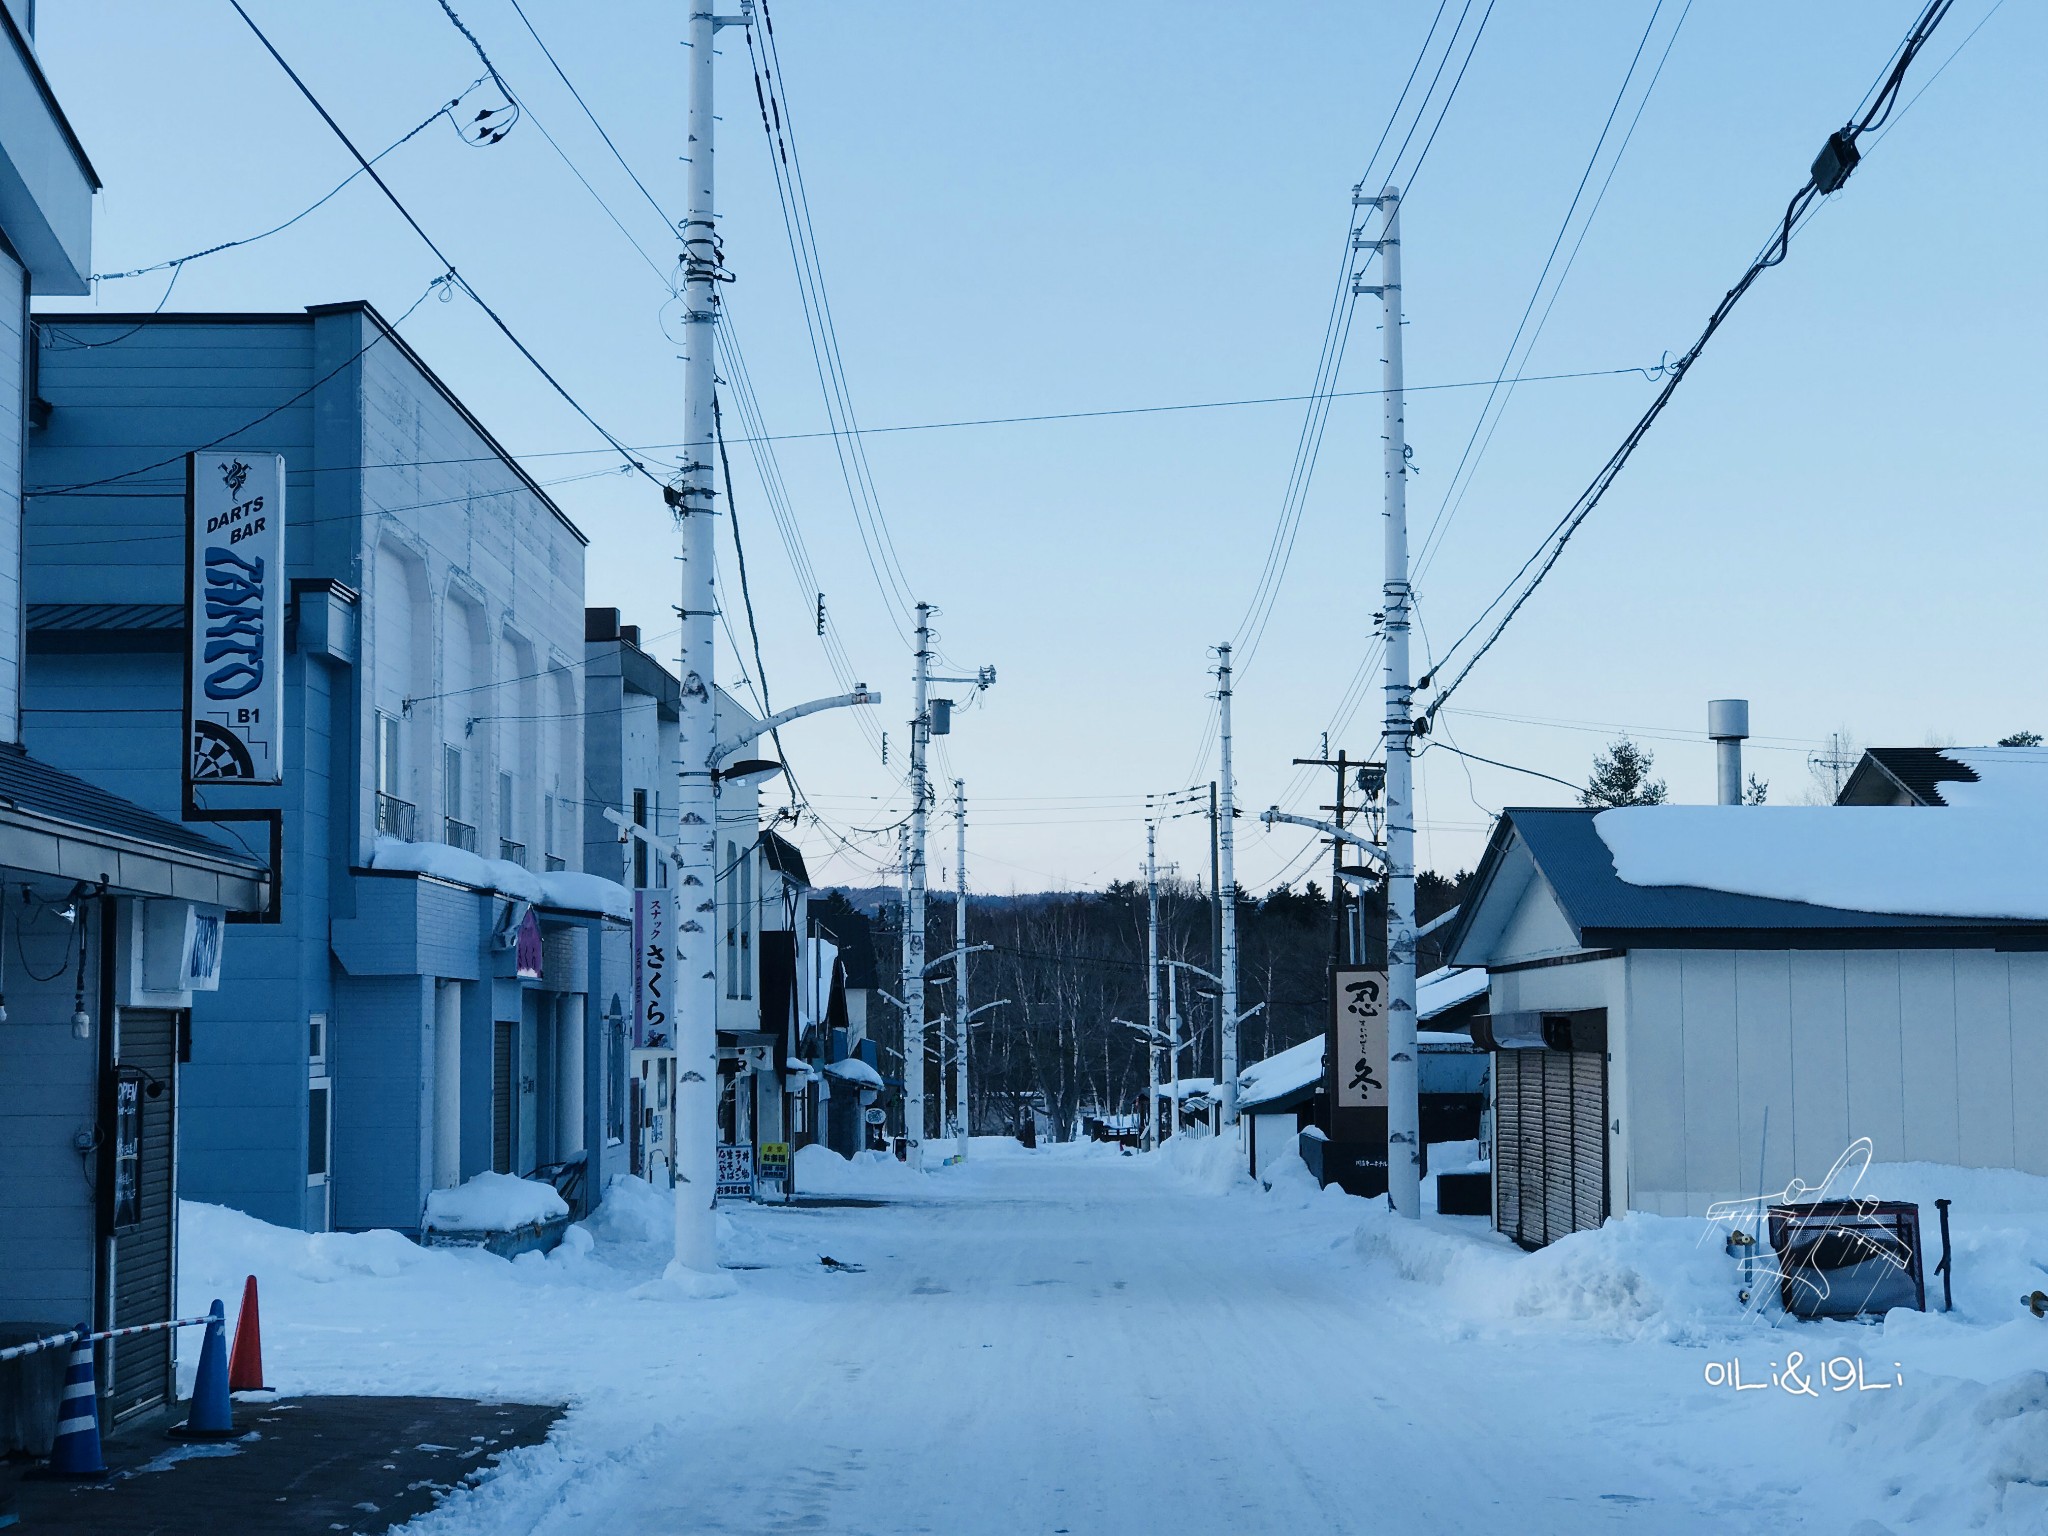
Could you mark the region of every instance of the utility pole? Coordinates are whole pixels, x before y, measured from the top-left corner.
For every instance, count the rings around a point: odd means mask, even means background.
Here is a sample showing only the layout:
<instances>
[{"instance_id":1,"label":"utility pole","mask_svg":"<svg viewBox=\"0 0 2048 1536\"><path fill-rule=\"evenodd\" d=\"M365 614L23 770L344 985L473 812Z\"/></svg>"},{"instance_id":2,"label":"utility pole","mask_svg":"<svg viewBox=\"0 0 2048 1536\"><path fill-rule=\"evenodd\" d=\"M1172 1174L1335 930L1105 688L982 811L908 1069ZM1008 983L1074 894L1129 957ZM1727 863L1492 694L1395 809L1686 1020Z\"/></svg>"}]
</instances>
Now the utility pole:
<instances>
[{"instance_id":1,"label":"utility pole","mask_svg":"<svg viewBox=\"0 0 2048 1536\"><path fill-rule=\"evenodd\" d=\"M1220 969L1222 994L1220 1006L1222 1123L1227 1127L1237 1124L1238 1018L1237 948L1234 869L1234 787L1232 774L1231 647L1227 642L1220 647L1218 671L1219 689L1221 805L1219 827L1220 868L1218 887L1220 906Z\"/></svg>"},{"instance_id":2,"label":"utility pole","mask_svg":"<svg viewBox=\"0 0 2048 1536\"><path fill-rule=\"evenodd\" d=\"M965 875L966 835L964 779L954 779L957 839L956 856L955 942L955 1049L953 1106L956 1119L957 1155L964 1164L968 1154L970 1134L968 1099L969 1006L968 989L967 884Z\"/></svg>"},{"instance_id":3,"label":"utility pole","mask_svg":"<svg viewBox=\"0 0 2048 1536\"><path fill-rule=\"evenodd\" d=\"M1159 909L1156 856L1156 823L1147 821L1147 860L1146 864L1148 903L1147 1028L1148 1086L1146 1129L1146 1150L1156 1150L1158 1143L1158 1038L1159 1032L1158 953Z\"/></svg>"},{"instance_id":4,"label":"utility pole","mask_svg":"<svg viewBox=\"0 0 2048 1536\"><path fill-rule=\"evenodd\" d=\"M1208 957L1220 972L1222 943L1222 900L1220 878L1220 818L1217 780L1211 780L1208 787L1209 800L1207 813L1210 833L1210 854L1211 930ZM1220 1077L1220 1061L1211 1061L1208 1051L1203 1051L1199 1064ZM1220 1031L1213 1043L1220 1047Z\"/></svg>"},{"instance_id":5,"label":"utility pole","mask_svg":"<svg viewBox=\"0 0 2048 1536\"><path fill-rule=\"evenodd\" d=\"M715 1222L717 1107L716 799L717 795L714 645L714 361L722 256L715 229L713 71L715 31L742 18L716 18L710 0L695 0L689 18L687 212L681 230L685 286L684 463L670 502L681 524L678 799L678 831L674 854L683 918L676 925L676 1180L675 1267L707 1273L718 1271Z\"/></svg>"},{"instance_id":6,"label":"utility pole","mask_svg":"<svg viewBox=\"0 0 2048 1536\"><path fill-rule=\"evenodd\" d=\"M927 785L926 760L929 739L928 696L931 653L929 623L931 604L918 603L917 616L910 785L914 800L909 823L903 964L905 1111L906 1161L913 1167L921 1167L922 1142L925 1131L925 968Z\"/></svg>"},{"instance_id":7,"label":"utility pole","mask_svg":"<svg viewBox=\"0 0 2048 1536\"><path fill-rule=\"evenodd\" d=\"M1358 285L1357 291L1377 294L1382 299L1384 343L1383 416L1385 499L1385 566L1382 619L1385 637L1385 688L1388 1008L1388 1192L1391 1209L1413 1219L1420 1215L1419 1112L1416 1031L1416 963L1412 714L1413 685L1408 671L1411 598L1404 486L1408 471L1404 413L1399 190L1389 184L1375 200L1383 216L1380 239L1359 242L1381 256L1380 286Z\"/></svg>"},{"instance_id":8,"label":"utility pole","mask_svg":"<svg viewBox=\"0 0 2048 1536\"><path fill-rule=\"evenodd\" d=\"M1180 1057L1181 1051L1180 1020L1177 1001L1177 968L1169 964L1167 969L1168 981L1168 1047L1170 1066L1171 1102L1173 1107L1169 1135L1178 1135L1180 1131L1181 1087Z\"/></svg>"},{"instance_id":9,"label":"utility pole","mask_svg":"<svg viewBox=\"0 0 2048 1536\"><path fill-rule=\"evenodd\" d=\"M1346 911L1347 897L1342 874L1342 839L1332 838L1332 877L1330 890L1333 909L1333 964L1343 967L1349 958L1349 928ZM1318 808L1333 812L1337 829L1343 829L1347 810L1345 799L1348 772L1354 765L1341 747L1336 758L1293 759L1293 765L1318 767L1336 770L1336 791L1333 804Z\"/></svg>"}]
</instances>

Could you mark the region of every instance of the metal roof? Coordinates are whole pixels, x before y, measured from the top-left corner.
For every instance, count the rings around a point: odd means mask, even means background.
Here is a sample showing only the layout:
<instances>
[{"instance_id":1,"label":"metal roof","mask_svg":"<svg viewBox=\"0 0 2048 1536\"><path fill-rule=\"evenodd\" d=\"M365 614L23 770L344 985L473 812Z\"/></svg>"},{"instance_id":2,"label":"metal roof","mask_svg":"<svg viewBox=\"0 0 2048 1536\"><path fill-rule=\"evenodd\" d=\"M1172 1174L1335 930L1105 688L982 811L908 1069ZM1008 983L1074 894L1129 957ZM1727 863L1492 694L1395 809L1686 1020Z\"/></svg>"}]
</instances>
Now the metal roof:
<instances>
[{"instance_id":1,"label":"metal roof","mask_svg":"<svg viewBox=\"0 0 2048 1536\"><path fill-rule=\"evenodd\" d=\"M32 632L165 631L183 631L188 620L183 604L98 604L30 603L26 607L27 628Z\"/></svg>"},{"instance_id":2,"label":"metal roof","mask_svg":"<svg viewBox=\"0 0 2048 1536\"><path fill-rule=\"evenodd\" d=\"M1985 947L2007 949L2048 949L2048 923L1869 912L1686 886L1639 886L1621 880L1608 847L1594 826L1595 808L1517 808L1504 811L1493 832L1448 948L1454 965L1486 964L1486 956L1465 952L1497 875L1515 848L1524 849L1550 888L1582 946L1588 949L1672 948L1906 948Z\"/></svg>"},{"instance_id":3,"label":"metal roof","mask_svg":"<svg viewBox=\"0 0 2048 1536\"><path fill-rule=\"evenodd\" d=\"M97 829L267 874L267 866L184 825L159 816L86 781L35 759L18 746L0 746L0 804L90 830Z\"/></svg>"}]
</instances>

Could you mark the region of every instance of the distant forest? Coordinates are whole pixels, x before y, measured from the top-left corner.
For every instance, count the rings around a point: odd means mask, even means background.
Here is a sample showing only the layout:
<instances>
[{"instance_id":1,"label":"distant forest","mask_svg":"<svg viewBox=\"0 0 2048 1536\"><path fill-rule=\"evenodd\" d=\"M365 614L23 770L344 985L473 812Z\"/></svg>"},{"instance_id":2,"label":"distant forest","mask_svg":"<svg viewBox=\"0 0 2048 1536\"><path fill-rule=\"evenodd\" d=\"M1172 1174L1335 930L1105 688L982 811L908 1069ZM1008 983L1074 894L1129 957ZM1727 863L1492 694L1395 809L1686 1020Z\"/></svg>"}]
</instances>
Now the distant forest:
<instances>
[{"instance_id":1,"label":"distant forest","mask_svg":"<svg viewBox=\"0 0 2048 1536\"><path fill-rule=\"evenodd\" d=\"M970 1006L1011 1000L976 1022L971 1050L971 1121L975 1134L1011 1134L1039 1103L1064 1140L1085 1112L1130 1113L1141 1108L1148 1071L1141 1037L1115 1020L1145 1023L1147 903L1143 884L1117 881L1104 891L968 898L969 942L996 947L970 956ZM1240 1030L1241 1067L1324 1031L1336 922L1327 894L1313 881L1300 891L1277 889L1262 899L1238 890L1240 1011L1265 1004ZM903 908L895 889L821 891L811 901L812 918L842 946L851 986L899 991ZM1204 889L1178 880L1161 882L1160 953L1216 972L1214 904ZM1209 984L1182 972L1183 1077L1214 1077L1218 1067L1217 1001ZM1418 877L1418 921L1426 922L1459 902L1470 875ZM937 958L954 949L953 894L934 891L927 902L927 956ZM877 996L869 1011L869 1026L892 1078L899 1068L900 1013ZM926 989L927 1019L945 1021L945 1061L951 1061L952 995L950 965ZM939 1031L932 1028L926 1066L930 1132L938 1130ZM1367 896L1367 933L1384 933L1384 899L1377 890ZM1423 941L1421 969L1439 966L1445 929Z\"/></svg>"}]
</instances>

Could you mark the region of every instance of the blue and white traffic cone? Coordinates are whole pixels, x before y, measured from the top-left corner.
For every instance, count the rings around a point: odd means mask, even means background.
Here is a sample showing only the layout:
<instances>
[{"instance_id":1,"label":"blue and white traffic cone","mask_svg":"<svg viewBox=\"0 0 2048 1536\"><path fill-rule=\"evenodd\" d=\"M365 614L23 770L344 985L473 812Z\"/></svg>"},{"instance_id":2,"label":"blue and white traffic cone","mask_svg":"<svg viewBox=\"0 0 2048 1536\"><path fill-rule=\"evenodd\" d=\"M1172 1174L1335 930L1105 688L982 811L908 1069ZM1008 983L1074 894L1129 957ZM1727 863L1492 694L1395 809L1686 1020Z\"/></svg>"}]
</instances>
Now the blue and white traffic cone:
<instances>
[{"instance_id":1,"label":"blue and white traffic cone","mask_svg":"<svg viewBox=\"0 0 2048 1536\"><path fill-rule=\"evenodd\" d=\"M230 1439L234 1434L228 1378L223 1302L216 1298L210 1310L195 1378L188 1419L184 1424L173 1428L170 1433L178 1438L208 1440Z\"/></svg>"},{"instance_id":2,"label":"blue and white traffic cone","mask_svg":"<svg viewBox=\"0 0 2048 1536\"><path fill-rule=\"evenodd\" d=\"M60 1402L57 1429L45 1475L54 1478L97 1480L108 1476L103 1457L97 1412L93 1346L88 1339L90 1326L82 1323L77 1330L78 1338L70 1356Z\"/></svg>"}]
</instances>

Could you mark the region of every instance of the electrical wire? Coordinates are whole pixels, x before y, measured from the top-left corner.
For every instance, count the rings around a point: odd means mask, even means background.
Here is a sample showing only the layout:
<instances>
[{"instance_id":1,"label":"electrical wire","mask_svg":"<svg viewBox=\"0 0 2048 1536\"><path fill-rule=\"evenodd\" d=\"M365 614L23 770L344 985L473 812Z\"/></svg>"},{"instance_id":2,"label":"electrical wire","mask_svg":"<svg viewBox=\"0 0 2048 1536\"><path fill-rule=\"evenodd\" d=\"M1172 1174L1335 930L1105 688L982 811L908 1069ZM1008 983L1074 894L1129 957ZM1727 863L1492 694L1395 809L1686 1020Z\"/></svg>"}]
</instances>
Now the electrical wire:
<instances>
[{"instance_id":1,"label":"electrical wire","mask_svg":"<svg viewBox=\"0 0 2048 1536\"><path fill-rule=\"evenodd\" d=\"M1795 225L1822 198L1840 187L1856 162L1855 140L1864 133L1882 125L1896 103L1899 89L1912 61L1953 4L1953 0L1929 0L1914 27L1895 54L1892 67L1875 90L1864 115L1833 135L1804 183L1788 203L1779 228L1711 314L1701 335L1677 362L1653 403L1524 566L1446 653L1446 660L1460 649L1493 610L1513 594L1511 602L1486 637L1419 718L1423 731L1493 646L1560 559L1567 544L1603 498L1721 325L1760 275L1786 259ZM1836 155L1840 171L1824 191L1816 178L1829 154ZM1537 569L1518 593L1515 589L1533 565Z\"/></svg>"},{"instance_id":2,"label":"electrical wire","mask_svg":"<svg viewBox=\"0 0 2048 1536\"><path fill-rule=\"evenodd\" d=\"M663 483L557 379L458 269L356 146L336 120L250 16L240 0L228 0L231 6L324 122L428 249L439 259L449 280L461 288L539 375L571 409L652 484L662 487Z\"/></svg>"}]
</instances>

